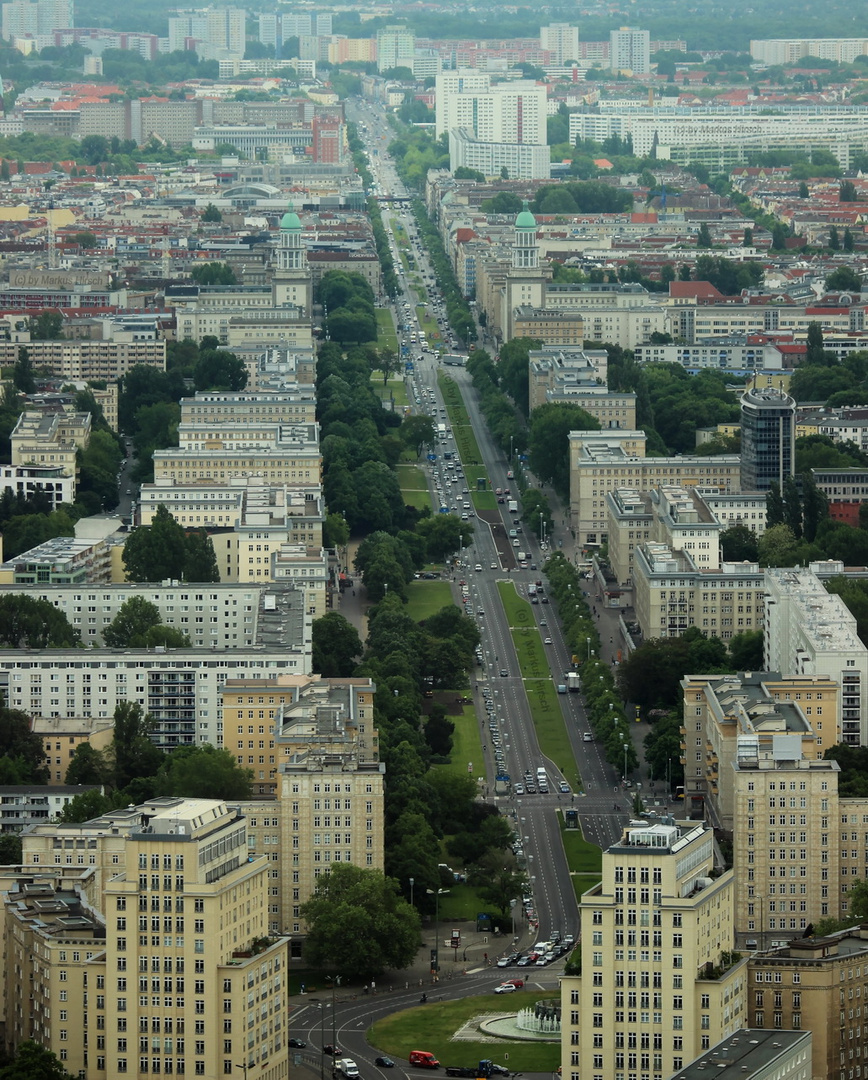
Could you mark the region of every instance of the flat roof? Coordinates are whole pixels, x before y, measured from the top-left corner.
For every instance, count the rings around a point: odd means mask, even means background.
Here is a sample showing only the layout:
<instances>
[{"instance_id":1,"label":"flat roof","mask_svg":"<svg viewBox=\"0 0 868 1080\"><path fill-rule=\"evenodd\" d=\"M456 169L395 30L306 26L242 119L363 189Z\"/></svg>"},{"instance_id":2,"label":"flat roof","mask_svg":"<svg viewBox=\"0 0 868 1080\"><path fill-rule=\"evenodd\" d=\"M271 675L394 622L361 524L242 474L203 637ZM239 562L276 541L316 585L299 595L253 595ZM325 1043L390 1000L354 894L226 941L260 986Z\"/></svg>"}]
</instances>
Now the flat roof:
<instances>
[{"instance_id":1,"label":"flat roof","mask_svg":"<svg viewBox=\"0 0 868 1080\"><path fill-rule=\"evenodd\" d=\"M675 1073L672 1080L706 1080L709 1070L726 1065L730 1069L737 1065L739 1076L749 1075L767 1069L776 1059L788 1056L799 1043L805 1042L807 1050L811 1044L811 1032L806 1030L794 1031L779 1029L740 1029L700 1055L683 1069Z\"/></svg>"}]
</instances>

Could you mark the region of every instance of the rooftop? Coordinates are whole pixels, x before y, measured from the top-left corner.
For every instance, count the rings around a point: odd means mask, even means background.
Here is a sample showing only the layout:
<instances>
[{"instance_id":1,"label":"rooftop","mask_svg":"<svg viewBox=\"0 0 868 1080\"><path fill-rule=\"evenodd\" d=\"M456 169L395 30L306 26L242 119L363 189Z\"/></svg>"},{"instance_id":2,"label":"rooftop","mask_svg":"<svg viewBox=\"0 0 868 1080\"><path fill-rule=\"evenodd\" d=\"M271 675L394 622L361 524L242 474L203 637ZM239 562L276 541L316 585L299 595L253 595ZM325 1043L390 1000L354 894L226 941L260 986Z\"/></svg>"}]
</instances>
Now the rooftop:
<instances>
[{"instance_id":1,"label":"rooftop","mask_svg":"<svg viewBox=\"0 0 868 1080\"><path fill-rule=\"evenodd\" d=\"M810 1068L811 1036L810 1031L790 1031L782 1029L741 1029L702 1054L683 1069L675 1073L672 1080L706 1080L711 1069L727 1067L728 1073L736 1070L741 1075L759 1073L770 1076L769 1069L776 1060L788 1057L800 1044L804 1044L808 1068Z\"/></svg>"}]
</instances>

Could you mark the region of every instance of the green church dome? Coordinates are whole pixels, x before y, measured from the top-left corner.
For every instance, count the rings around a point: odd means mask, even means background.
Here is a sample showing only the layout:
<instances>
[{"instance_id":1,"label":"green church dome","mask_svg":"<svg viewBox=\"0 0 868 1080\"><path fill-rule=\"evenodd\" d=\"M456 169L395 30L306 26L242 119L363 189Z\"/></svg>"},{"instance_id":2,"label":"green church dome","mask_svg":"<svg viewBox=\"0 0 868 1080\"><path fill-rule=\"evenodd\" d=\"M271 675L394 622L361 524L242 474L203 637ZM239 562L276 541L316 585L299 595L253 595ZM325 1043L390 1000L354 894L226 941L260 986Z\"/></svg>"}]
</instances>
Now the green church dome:
<instances>
[{"instance_id":1,"label":"green church dome","mask_svg":"<svg viewBox=\"0 0 868 1080\"><path fill-rule=\"evenodd\" d=\"M532 213L530 212L528 200L524 200L522 211L518 215L515 221L515 227L521 229L535 229L537 223Z\"/></svg>"},{"instance_id":2,"label":"green church dome","mask_svg":"<svg viewBox=\"0 0 868 1080\"><path fill-rule=\"evenodd\" d=\"M291 208L282 216L279 226L281 230L300 231L302 227L299 216Z\"/></svg>"}]
</instances>

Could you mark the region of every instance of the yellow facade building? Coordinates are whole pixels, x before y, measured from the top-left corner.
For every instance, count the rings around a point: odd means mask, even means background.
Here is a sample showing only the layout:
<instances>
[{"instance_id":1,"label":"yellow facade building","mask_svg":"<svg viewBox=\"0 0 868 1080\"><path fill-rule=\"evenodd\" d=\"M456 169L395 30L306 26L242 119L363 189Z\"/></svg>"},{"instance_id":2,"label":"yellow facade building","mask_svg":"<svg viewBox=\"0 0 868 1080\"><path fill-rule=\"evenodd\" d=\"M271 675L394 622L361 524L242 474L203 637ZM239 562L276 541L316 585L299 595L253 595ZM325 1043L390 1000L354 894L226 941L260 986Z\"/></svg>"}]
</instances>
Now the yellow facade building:
<instances>
[{"instance_id":1,"label":"yellow facade building","mask_svg":"<svg viewBox=\"0 0 868 1080\"><path fill-rule=\"evenodd\" d=\"M644 824L625 827L621 839L603 852L602 882L582 895L580 902L582 974L561 980L563 1075L571 1080L630 1080L631 1076L666 1080L701 1053L746 1023L747 961L733 953L733 873L715 868L713 831L701 823Z\"/></svg>"}]
</instances>

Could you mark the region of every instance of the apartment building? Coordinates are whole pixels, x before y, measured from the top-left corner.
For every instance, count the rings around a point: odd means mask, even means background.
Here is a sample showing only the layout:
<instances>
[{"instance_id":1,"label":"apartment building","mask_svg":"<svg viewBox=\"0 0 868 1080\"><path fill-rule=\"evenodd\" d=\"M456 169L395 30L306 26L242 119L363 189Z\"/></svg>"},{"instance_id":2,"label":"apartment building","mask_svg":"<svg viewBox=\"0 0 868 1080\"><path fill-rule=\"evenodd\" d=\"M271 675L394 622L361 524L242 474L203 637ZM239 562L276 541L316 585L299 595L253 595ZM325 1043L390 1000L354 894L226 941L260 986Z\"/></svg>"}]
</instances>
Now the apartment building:
<instances>
[{"instance_id":1,"label":"apartment building","mask_svg":"<svg viewBox=\"0 0 868 1080\"><path fill-rule=\"evenodd\" d=\"M113 721L107 719L99 720L87 720L67 716L32 718L31 730L42 738L49 770L49 783L52 787L63 783L72 757L80 744L87 742L96 749L103 750L110 744L113 734Z\"/></svg>"},{"instance_id":2,"label":"apartment building","mask_svg":"<svg viewBox=\"0 0 868 1080\"><path fill-rule=\"evenodd\" d=\"M604 349L586 351L581 347L569 349L545 347L529 351L529 401L531 411L546 402L567 395L572 391L578 394L590 390L601 390L607 393L608 355ZM615 426L635 426L616 424Z\"/></svg>"},{"instance_id":3,"label":"apartment building","mask_svg":"<svg viewBox=\"0 0 868 1080\"><path fill-rule=\"evenodd\" d=\"M477 137L472 129L450 128L448 135L449 141L450 166L453 171L462 167L475 169L487 177L497 177L506 174L511 180L549 179L551 172L551 160L549 148L545 144L492 141Z\"/></svg>"},{"instance_id":4,"label":"apartment building","mask_svg":"<svg viewBox=\"0 0 868 1080\"><path fill-rule=\"evenodd\" d=\"M625 429L601 431L575 431L569 433L571 525L581 545L597 546L606 539L608 526L607 493L618 488L630 488L642 491L663 484L676 484L687 487L714 488L725 492L739 489L740 463L737 454L703 457L645 458L645 432Z\"/></svg>"},{"instance_id":5,"label":"apartment building","mask_svg":"<svg viewBox=\"0 0 868 1080\"><path fill-rule=\"evenodd\" d=\"M262 439L259 447L244 450L241 444L217 448L186 449L182 447L154 451L154 461L155 481L166 479L188 482L227 480L237 477L256 476L270 484L285 483L294 487L307 487L320 482L321 459L314 425L303 425L293 430L301 433L294 438L291 430L273 428L274 440L269 448ZM277 442L285 436L286 441Z\"/></svg>"},{"instance_id":6,"label":"apartment building","mask_svg":"<svg viewBox=\"0 0 868 1080\"><path fill-rule=\"evenodd\" d=\"M868 38L830 38L824 37L812 39L755 39L750 41L750 51L752 59L766 65L790 64L809 56L832 60L838 63L851 63L859 56L868 54Z\"/></svg>"},{"instance_id":7,"label":"apartment building","mask_svg":"<svg viewBox=\"0 0 868 1080\"><path fill-rule=\"evenodd\" d=\"M657 541L644 541L633 550L633 602L638 623L647 637L678 637L692 626L697 626L705 633L727 641L736 634L755 629L762 625L763 573L757 564L723 562L715 569L699 568L688 551L675 549Z\"/></svg>"},{"instance_id":8,"label":"apartment building","mask_svg":"<svg viewBox=\"0 0 868 1080\"><path fill-rule=\"evenodd\" d=\"M664 345L654 344L637 345L635 352L636 360L642 363L676 363L690 369L709 368L742 371L775 371L784 369L784 356L774 344L769 342L751 343L744 337L730 338L702 338L693 344Z\"/></svg>"},{"instance_id":9,"label":"apartment building","mask_svg":"<svg viewBox=\"0 0 868 1080\"><path fill-rule=\"evenodd\" d=\"M222 581L239 581L242 532L254 530L261 534L253 539L270 541L270 547L258 547L259 552L269 551L283 542L321 544L325 510L319 485L296 489L283 484L268 485L256 477L234 477L228 482L182 484L170 478L142 486L140 493L139 519L141 525L150 525L159 505L165 505L178 522L186 527L220 531L211 540L224 553L217 558Z\"/></svg>"},{"instance_id":10,"label":"apartment building","mask_svg":"<svg viewBox=\"0 0 868 1080\"><path fill-rule=\"evenodd\" d=\"M201 10L178 11L169 17L168 34L168 51L193 50L204 60L243 58L246 45L246 10L239 8L208 8Z\"/></svg>"},{"instance_id":11,"label":"apartment building","mask_svg":"<svg viewBox=\"0 0 868 1080\"><path fill-rule=\"evenodd\" d=\"M0 584L17 586L83 584L103 584L112 580L112 550L115 545L113 538L97 539L64 536L54 538L13 558L0 565Z\"/></svg>"},{"instance_id":12,"label":"apartment building","mask_svg":"<svg viewBox=\"0 0 868 1080\"><path fill-rule=\"evenodd\" d=\"M609 65L614 72L626 72L635 75L647 75L650 71L650 32L634 27L623 27L610 31Z\"/></svg>"},{"instance_id":13,"label":"apartment building","mask_svg":"<svg viewBox=\"0 0 868 1080\"><path fill-rule=\"evenodd\" d=\"M165 369L166 341L139 341L131 342L82 339L83 340L35 341L28 344L27 349L34 368L44 369L57 378L69 381L118 381L134 366L142 364ZM16 362L19 345L14 342L0 342L0 363L9 367ZM105 300L106 305L121 302L110 297ZM47 304L44 306L71 306L64 304Z\"/></svg>"},{"instance_id":14,"label":"apartment building","mask_svg":"<svg viewBox=\"0 0 868 1080\"><path fill-rule=\"evenodd\" d=\"M754 953L749 963L749 1020L752 1025L772 1026L776 1037L794 1032L810 1032L812 1037L811 1074L814 1080L848 1080L850 1073L864 1072L864 1006L857 1004L868 996L868 932L860 925L824 937L790 938L784 946Z\"/></svg>"},{"instance_id":15,"label":"apartment building","mask_svg":"<svg viewBox=\"0 0 868 1080\"><path fill-rule=\"evenodd\" d=\"M248 648L265 644L273 632L271 612L279 610L285 630L284 641L289 649L303 648L306 631L302 592L286 585L272 586L261 583L192 585L174 581L148 584L103 584L88 591L79 584L40 586L27 586L27 595L53 604L80 633L85 646L102 646L102 632L114 619L123 605L136 596L157 607L162 623L186 634L194 647L202 648ZM0 596L21 592L18 585L0 585Z\"/></svg>"},{"instance_id":16,"label":"apartment building","mask_svg":"<svg viewBox=\"0 0 868 1080\"><path fill-rule=\"evenodd\" d=\"M48 413L26 410L19 417L10 437L12 466L17 467L34 465L62 470L62 475L73 480L77 475L77 450L87 448L91 430L91 417L89 413Z\"/></svg>"},{"instance_id":17,"label":"apartment building","mask_svg":"<svg viewBox=\"0 0 868 1080\"><path fill-rule=\"evenodd\" d=\"M549 347L581 348L586 336L583 316L578 312L558 311L547 308L534 307L530 304L523 304L514 308L506 325L505 340L515 337L524 337L537 340Z\"/></svg>"},{"instance_id":18,"label":"apartment building","mask_svg":"<svg viewBox=\"0 0 868 1080\"><path fill-rule=\"evenodd\" d=\"M551 63L558 66L577 61L579 57L579 27L565 23L555 23L546 25L540 27L540 47L551 54Z\"/></svg>"},{"instance_id":19,"label":"apartment building","mask_svg":"<svg viewBox=\"0 0 868 1080\"><path fill-rule=\"evenodd\" d=\"M32 825L55 820L74 797L88 791L104 791L99 785L26 785L4 784L0 786L0 833L10 833L19 834Z\"/></svg>"},{"instance_id":20,"label":"apartment building","mask_svg":"<svg viewBox=\"0 0 868 1080\"><path fill-rule=\"evenodd\" d=\"M470 89L466 78L460 81L460 89L453 89L457 82L450 77L456 73L444 73L438 77L436 93L436 133L438 137L455 129L465 129L484 143L546 145L546 88L526 80L512 81Z\"/></svg>"},{"instance_id":21,"label":"apartment building","mask_svg":"<svg viewBox=\"0 0 868 1080\"><path fill-rule=\"evenodd\" d=\"M64 1067L88 1080L102 1080L124 1074L233 1075L239 1060L266 1080L284 1080L288 1075L287 1016L289 939L268 937L269 860L248 854L246 818L218 800L162 798L77 825L38 825L23 838L25 867L16 890L4 894L7 955L7 1045L12 1049L27 1037L58 1049ZM71 875L75 865L91 902L64 934L59 921L35 919L39 899L47 899L49 913L63 897L62 887L49 894L60 874Z\"/></svg>"},{"instance_id":22,"label":"apartment building","mask_svg":"<svg viewBox=\"0 0 868 1080\"><path fill-rule=\"evenodd\" d=\"M2 5L2 37L8 41L18 38L25 39L37 39L39 49L45 44L50 44L50 37L56 29L68 28L74 26L74 0L13 0Z\"/></svg>"},{"instance_id":23,"label":"apartment building","mask_svg":"<svg viewBox=\"0 0 868 1080\"><path fill-rule=\"evenodd\" d=\"M704 1052L680 1073L678 1080L703 1080L710 1064L726 1067L738 1067L739 1075L745 1080L810 1080L813 1051L811 1031L796 1031L782 1032L776 1029L758 1029L745 1027Z\"/></svg>"},{"instance_id":24,"label":"apartment building","mask_svg":"<svg viewBox=\"0 0 868 1080\"><path fill-rule=\"evenodd\" d=\"M398 67L406 67L412 71L415 52L415 34L405 26L392 25L378 29L376 37L376 55L378 72L382 73Z\"/></svg>"},{"instance_id":25,"label":"apartment building","mask_svg":"<svg viewBox=\"0 0 868 1080\"><path fill-rule=\"evenodd\" d=\"M673 1076L700 1053L747 1024L747 961L733 954L733 871L716 874L713 832L703 824L668 820L664 823L633 822L623 830L622 838L603 852L602 881L580 897L582 975L564 977L561 982L562 1074L572 1080L621 1080L632 1073L659 1080Z\"/></svg>"},{"instance_id":26,"label":"apartment building","mask_svg":"<svg viewBox=\"0 0 868 1080\"><path fill-rule=\"evenodd\" d=\"M366 679L323 679L317 675L266 679L227 680L223 692L227 747L254 776L255 801L243 805L248 818L248 849L252 855L263 854L274 864L269 899L270 929L297 935L304 933L299 907L315 890L317 878L335 862L382 869L384 856L384 766L379 760L379 735L373 724L373 683Z\"/></svg>"},{"instance_id":27,"label":"apartment building","mask_svg":"<svg viewBox=\"0 0 868 1080\"><path fill-rule=\"evenodd\" d=\"M736 769L739 762L767 756L809 761L822 759L826 750L838 743L837 719L840 688L838 682L820 675L794 676L763 672L719 676L685 675L681 683L683 695L685 801L698 811L701 807L716 827L733 834L737 796Z\"/></svg>"},{"instance_id":28,"label":"apartment building","mask_svg":"<svg viewBox=\"0 0 868 1080\"><path fill-rule=\"evenodd\" d=\"M156 720L155 741L166 750L182 745L223 744L223 722L220 689L226 678L242 678L254 674L299 673L310 669L309 643L284 643L280 609L274 613L274 644L245 647L168 649L164 651L143 649L101 650L95 653L72 649L50 649L13 652L0 656L0 691L10 707L22 709L34 717L74 716L83 719L109 720L120 702L137 702ZM192 588L189 595L205 604L216 592Z\"/></svg>"},{"instance_id":29,"label":"apartment building","mask_svg":"<svg viewBox=\"0 0 868 1080\"><path fill-rule=\"evenodd\" d=\"M765 669L801 675L823 675L838 682L841 687L837 720L837 739L850 745L864 745L868 736L868 651L859 636L856 621L840 598L827 592L819 576L820 571L826 576L843 570L841 564L813 563L807 568L769 568L765 569L764 632L764 665Z\"/></svg>"},{"instance_id":30,"label":"apartment building","mask_svg":"<svg viewBox=\"0 0 868 1080\"><path fill-rule=\"evenodd\" d=\"M68 473L66 464L46 465L29 464L20 466L0 465L0 495L7 490L26 498L39 494L44 495L48 500L52 511L64 503L74 503L76 495L76 479L74 467L72 473Z\"/></svg>"}]
</instances>

